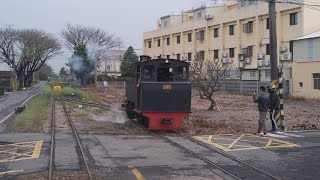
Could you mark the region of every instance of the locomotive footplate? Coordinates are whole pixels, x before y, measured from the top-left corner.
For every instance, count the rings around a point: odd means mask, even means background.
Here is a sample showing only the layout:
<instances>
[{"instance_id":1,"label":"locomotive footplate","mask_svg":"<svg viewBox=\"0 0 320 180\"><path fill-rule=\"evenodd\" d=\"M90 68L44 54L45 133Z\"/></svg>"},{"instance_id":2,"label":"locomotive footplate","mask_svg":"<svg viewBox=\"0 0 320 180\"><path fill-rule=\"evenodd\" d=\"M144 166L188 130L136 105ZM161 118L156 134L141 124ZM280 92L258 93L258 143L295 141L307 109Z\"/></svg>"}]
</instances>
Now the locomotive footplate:
<instances>
[{"instance_id":1,"label":"locomotive footplate","mask_svg":"<svg viewBox=\"0 0 320 180\"><path fill-rule=\"evenodd\" d=\"M163 117L162 120L162 124L172 124L173 122L173 118L171 117Z\"/></svg>"}]
</instances>

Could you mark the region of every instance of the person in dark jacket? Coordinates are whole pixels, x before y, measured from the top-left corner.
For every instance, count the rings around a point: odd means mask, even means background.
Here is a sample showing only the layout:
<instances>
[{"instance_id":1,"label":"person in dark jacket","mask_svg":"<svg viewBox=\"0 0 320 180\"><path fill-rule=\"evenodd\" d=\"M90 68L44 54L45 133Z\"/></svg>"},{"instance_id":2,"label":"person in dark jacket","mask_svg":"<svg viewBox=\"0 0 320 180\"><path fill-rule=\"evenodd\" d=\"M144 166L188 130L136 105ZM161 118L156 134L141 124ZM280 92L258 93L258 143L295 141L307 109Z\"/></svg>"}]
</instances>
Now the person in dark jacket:
<instances>
[{"instance_id":1,"label":"person in dark jacket","mask_svg":"<svg viewBox=\"0 0 320 180\"><path fill-rule=\"evenodd\" d=\"M254 92L253 99L254 102L257 103L258 103L259 117L259 125L257 133L254 134L258 135L262 132L261 131L263 132L263 136L267 136L266 130L266 126L265 121L267 113L269 106L269 97L267 93L266 95L266 88L263 86L262 85L259 89L259 96L257 96L256 92Z\"/></svg>"},{"instance_id":2,"label":"person in dark jacket","mask_svg":"<svg viewBox=\"0 0 320 180\"><path fill-rule=\"evenodd\" d=\"M272 126L272 130L271 131L272 133L276 133L278 131L277 128L277 124L275 118L276 113L280 110L279 109L278 97L276 93L275 85L272 85L269 89L269 100L270 102L269 106L270 112L270 118Z\"/></svg>"}]
</instances>

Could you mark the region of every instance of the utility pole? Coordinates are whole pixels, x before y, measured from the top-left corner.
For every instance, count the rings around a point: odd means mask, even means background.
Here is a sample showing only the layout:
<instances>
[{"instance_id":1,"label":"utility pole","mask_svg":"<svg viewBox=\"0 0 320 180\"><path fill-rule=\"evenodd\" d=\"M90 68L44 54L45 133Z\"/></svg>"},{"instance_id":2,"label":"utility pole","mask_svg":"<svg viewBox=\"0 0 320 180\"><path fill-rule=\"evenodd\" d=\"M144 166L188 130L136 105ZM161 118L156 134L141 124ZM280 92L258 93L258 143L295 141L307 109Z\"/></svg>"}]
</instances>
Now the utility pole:
<instances>
[{"instance_id":1,"label":"utility pole","mask_svg":"<svg viewBox=\"0 0 320 180\"><path fill-rule=\"evenodd\" d=\"M278 59L277 60L278 55L277 40L276 21L276 15L275 0L269 0L269 30L270 48L270 55L271 73L271 81L278 81Z\"/></svg>"},{"instance_id":2,"label":"utility pole","mask_svg":"<svg viewBox=\"0 0 320 180\"><path fill-rule=\"evenodd\" d=\"M276 3L275 0L269 0L269 24L270 54L271 74L271 84L276 86L276 92L278 96L278 99L280 102L278 109L280 110L276 112L275 118L277 123L277 127L281 129L282 130L284 130L284 112L283 108L284 108L283 102L284 104L283 97L283 87L282 68L280 72L278 66L278 57L277 38L276 17L276 6L275 8Z\"/></svg>"}]
</instances>

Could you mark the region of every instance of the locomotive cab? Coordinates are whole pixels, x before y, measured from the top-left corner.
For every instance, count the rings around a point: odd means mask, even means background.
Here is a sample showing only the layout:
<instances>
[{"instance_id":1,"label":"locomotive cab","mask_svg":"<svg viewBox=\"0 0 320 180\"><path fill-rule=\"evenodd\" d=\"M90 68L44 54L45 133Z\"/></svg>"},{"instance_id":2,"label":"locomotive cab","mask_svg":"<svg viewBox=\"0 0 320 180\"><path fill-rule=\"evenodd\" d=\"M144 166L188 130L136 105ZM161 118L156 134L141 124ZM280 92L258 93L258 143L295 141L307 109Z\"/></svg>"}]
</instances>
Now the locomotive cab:
<instances>
[{"instance_id":1,"label":"locomotive cab","mask_svg":"<svg viewBox=\"0 0 320 180\"><path fill-rule=\"evenodd\" d=\"M171 59L157 59L153 60L140 61L136 65L136 76L134 81L126 81L126 111L128 118L135 118L150 130L177 130L182 128L182 124L184 117L189 115L191 110L191 84L189 80L189 63L183 61Z\"/></svg>"}]
</instances>

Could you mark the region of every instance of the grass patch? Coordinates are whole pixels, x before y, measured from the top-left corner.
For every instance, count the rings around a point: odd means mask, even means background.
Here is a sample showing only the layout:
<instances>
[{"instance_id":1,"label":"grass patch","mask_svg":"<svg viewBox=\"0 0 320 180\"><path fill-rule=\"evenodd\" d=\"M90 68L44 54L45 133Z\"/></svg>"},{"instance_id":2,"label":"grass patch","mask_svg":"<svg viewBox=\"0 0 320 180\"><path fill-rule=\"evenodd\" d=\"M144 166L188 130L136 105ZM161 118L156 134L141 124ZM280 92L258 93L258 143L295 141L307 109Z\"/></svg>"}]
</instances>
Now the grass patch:
<instances>
[{"instance_id":1,"label":"grass patch","mask_svg":"<svg viewBox=\"0 0 320 180\"><path fill-rule=\"evenodd\" d=\"M78 117L83 117L88 116L88 112L80 111L82 112L77 112L73 113L73 116Z\"/></svg>"},{"instance_id":2,"label":"grass patch","mask_svg":"<svg viewBox=\"0 0 320 180\"><path fill-rule=\"evenodd\" d=\"M18 116L15 120L11 128L13 131L17 132L26 133L24 132L33 133L39 133L43 132L43 124L48 118L49 113L48 112L48 108L50 105L49 97L44 94L42 95L37 97L26 107L25 111L24 111L20 114Z\"/></svg>"},{"instance_id":3,"label":"grass patch","mask_svg":"<svg viewBox=\"0 0 320 180\"><path fill-rule=\"evenodd\" d=\"M93 113L96 114L100 114L106 112L108 109L105 107L99 107L98 109L94 109Z\"/></svg>"}]
</instances>

